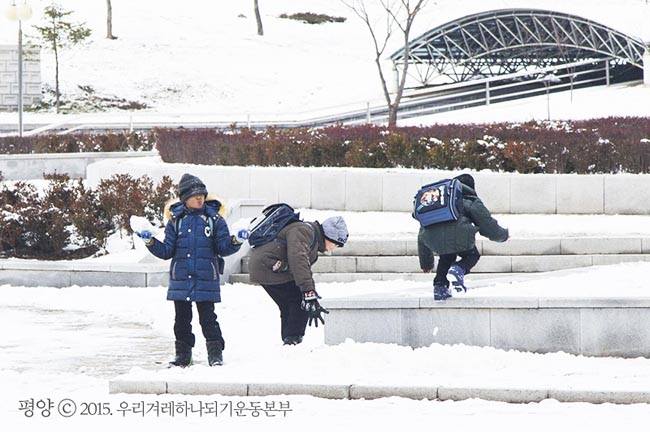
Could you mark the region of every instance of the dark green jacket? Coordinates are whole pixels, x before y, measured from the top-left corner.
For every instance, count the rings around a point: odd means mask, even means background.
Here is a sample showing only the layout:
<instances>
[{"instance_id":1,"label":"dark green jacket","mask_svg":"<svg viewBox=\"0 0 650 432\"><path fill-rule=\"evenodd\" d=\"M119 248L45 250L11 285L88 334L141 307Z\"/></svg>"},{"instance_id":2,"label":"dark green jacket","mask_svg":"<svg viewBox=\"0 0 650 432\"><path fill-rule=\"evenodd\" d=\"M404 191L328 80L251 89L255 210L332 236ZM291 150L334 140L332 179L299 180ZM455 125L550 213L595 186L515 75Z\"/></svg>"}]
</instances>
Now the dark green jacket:
<instances>
[{"instance_id":1,"label":"dark green jacket","mask_svg":"<svg viewBox=\"0 0 650 432\"><path fill-rule=\"evenodd\" d=\"M426 227L421 227L418 236L418 250L420 265L423 270L429 270L433 268L434 262L434 255L440 255L463 252L475 248L475 234L478 232L492 241L503 242L507 240L509 235L507 229L502 228L492 216L474 190L463 184L463 216L456 221L447 222Z\"/></svg>"}]
</instances>

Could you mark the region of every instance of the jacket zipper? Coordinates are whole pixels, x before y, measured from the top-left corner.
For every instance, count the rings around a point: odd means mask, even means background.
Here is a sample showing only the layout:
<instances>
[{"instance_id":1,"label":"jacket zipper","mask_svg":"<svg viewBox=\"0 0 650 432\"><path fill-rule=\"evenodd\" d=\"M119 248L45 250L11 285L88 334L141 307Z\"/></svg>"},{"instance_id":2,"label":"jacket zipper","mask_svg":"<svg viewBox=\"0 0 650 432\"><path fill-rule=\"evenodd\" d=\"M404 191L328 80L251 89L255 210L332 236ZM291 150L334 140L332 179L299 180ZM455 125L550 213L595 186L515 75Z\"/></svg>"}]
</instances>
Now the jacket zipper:
<instances>
[{"instance_id":1,"label":"jacket zipper","mask_svg":"<svg viewBox=\"0 0 650 432\"><path fill-rule=\"evenodd\" d=\"M211 261L211 265L213 269L213 280L216 280L217 278L217 274L216 267L213 261Z\"/></svg>"},{"instance_id":2,"label":"jacket zipper","mask_svg":"<svg viewBox=\"0 0 650 432\"><path fill-rule=\"evenodd\" d=\"M174 261L173 265L172 266L172 280L176 280L175 275L175 271L177 263L177 261Z\"/></svg>"}]
</instances>

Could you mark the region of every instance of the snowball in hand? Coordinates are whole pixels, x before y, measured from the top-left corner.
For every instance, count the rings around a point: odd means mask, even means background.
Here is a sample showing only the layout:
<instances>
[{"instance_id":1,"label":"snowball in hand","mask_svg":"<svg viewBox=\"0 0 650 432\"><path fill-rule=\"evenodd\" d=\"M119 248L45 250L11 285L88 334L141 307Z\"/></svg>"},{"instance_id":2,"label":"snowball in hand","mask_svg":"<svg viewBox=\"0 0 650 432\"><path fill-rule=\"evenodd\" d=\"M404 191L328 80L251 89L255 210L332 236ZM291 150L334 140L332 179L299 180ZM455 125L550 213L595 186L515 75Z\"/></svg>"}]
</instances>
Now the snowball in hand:
<instances>
[{"instance_id":1,"label":"snowball in hand","mask_svg":"<svg viewBox=\"0 0 650 432\"><path fill-rule=\"evenodd\" d=\"M231 224L229 224L230 231L234 233L238 233L242 230L248 230L251 220L251 218L242 218Z\"/></svg>"},{"instance_id":2,"label":"snowball in hand","mask_svg":"<svg viewBox=\"0 0 650 432\"><path fill-rule=\"evenodd\" d=\"M140 233L144 231L148 231L155 234L156 230L155 227L151 225L149 221L144 217L132 215L130 218L130 225L131 229L135 232Z\"/></svg>"}]
</instances>

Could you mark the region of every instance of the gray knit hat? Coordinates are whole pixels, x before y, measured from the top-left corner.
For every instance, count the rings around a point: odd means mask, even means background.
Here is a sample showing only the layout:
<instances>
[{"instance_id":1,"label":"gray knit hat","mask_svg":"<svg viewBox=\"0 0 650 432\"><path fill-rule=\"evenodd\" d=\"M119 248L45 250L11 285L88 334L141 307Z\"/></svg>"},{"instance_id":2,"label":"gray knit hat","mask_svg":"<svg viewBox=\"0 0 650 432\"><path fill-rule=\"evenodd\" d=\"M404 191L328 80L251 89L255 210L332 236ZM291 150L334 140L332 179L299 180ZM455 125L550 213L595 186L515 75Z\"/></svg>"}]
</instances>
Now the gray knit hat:
<instances>
[{"instance_id":1,"label":"gray knit hat","mask_svg":"<svg viewBox=\"0 0 650 432\"><path fill-rule=\"evenodd\" d=\"M344 220L341 216L335 216L326 219L323 221L322 226L325 238L331 241L340 247L343 247L347 240L349 235L348 230L346 224Z\"/></svg>"},{"instance_id":2,"label":"gray knit hat","mask_svg":"<svg viewBox=\"0 0 650 432\"><path fill-rule=\"evenodd\" d=\"M197 195L202 195L207 196L207 189L204 183L197 177L187 173L182 175L182 177L179 183L179 197L182 202L184 202L192 196Z\"/></svg>"}]
</instances>

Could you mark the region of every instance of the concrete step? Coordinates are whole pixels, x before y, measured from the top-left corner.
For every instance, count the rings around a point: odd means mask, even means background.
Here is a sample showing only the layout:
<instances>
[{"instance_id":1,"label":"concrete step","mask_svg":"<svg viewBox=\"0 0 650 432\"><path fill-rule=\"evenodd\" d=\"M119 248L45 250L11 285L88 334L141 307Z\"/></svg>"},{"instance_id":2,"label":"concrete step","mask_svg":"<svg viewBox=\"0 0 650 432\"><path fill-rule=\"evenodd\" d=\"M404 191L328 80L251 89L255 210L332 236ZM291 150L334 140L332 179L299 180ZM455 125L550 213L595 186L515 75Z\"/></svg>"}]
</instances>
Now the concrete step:
<instances>
[{"instance_id":1,"label":"concrete step","mask_svg":"<svg viewBox=\"0 0 650 432\"><path fill-rule=\"evenodd\" d=\"M474 269L475 273L517 273L550 271L599 265L617 264L627 262L650 261L650 254L612 254L608 255L588 254L586 255L536 255L514 256L483 256ZM321 256L312 268L315 273L416 273L421 272L417 256ZM242 273L249 273L248 263L250 258L246 257L242 259Z\"/></svg>"},{"instance_id":2,"label":"concrete step","mask_svg":"<svg viewBox=\"0 0 650 432\"><path fill-rule=\"evenodd\" d=\"M316 283L345 283L365 280L382 281L400 280L422 282L432 282L434 275L431 273L427 274L421 272L417 273L314 273L314 279ZM465 278L471 288L473 288L488 282L511 282L535 278L536 273L472 273ZM243 273L230 275L230 283L250 283L250 275Z\"/></svg>"},{"instance_id":3,"label":"concrete step","mask_svg":"<svg viewBox=\"0 0 650 432\"><path fill-rule=\"evenodd\" d=\"M589 237L561 238L512 238L504 243L497 243L481 238L477 238L477 248L482 255L569 255L592 254L641 254L650 253L650 238L640 237ZM334 251L333 256L398 256L405 255L412 256L417 255L417 241L415 237L384 239L375 238L359 239L351 239L345 247Z\"/></svg>"},{"instance_id":4,"label":"concrete step","mask_svg":"<svg viewBox=\"0 0 650 432\"><path fill-rule=\"evenodd\" d=\"M203 379L192 381L188 379L181 381L163 377L159 375L146 380L135 380L124 377L118 377L109 381L109 394L150 394L213 395L217 394L232 397L306 395L329 399L367 400L391 397L398 397L416 400L460 401L470 399L479 399L512 403L537 403L549 398L559 402L580 402L598 404L606 403L619 404L631 404L650 403L650 392L642 390L613 390L606 388L577 389L569 385L562 388L531 386L499 387L470 387L465 384L441 386L435 385L375 385L348 383L329 384L296 382L290 382L284 378L278 379L276 383L250 381L246 382L222 382ZM277 409L274 415L280 415Z\"/></svg>"}]
</instances>

